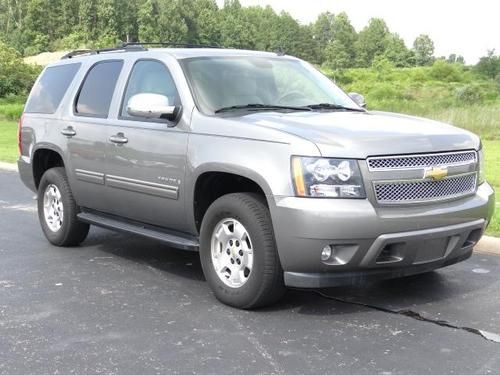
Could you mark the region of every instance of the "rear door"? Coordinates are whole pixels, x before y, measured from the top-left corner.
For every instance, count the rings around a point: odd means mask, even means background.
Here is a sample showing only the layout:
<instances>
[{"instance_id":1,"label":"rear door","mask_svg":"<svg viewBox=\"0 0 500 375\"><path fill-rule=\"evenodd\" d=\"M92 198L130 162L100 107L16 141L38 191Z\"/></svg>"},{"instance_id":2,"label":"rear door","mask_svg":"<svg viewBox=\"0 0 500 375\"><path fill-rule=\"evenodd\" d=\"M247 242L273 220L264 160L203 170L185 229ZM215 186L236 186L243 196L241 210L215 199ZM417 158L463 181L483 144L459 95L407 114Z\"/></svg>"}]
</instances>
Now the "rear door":
<instances>
[{"instance_id":1,"label":"rear door","mask_svg":"<svg viewBox=\"0 0 500 375\"><path fill-rule=\"evenodd\" d=\"M181 105L177 89L169 68L164 61L149 59L139 59L133 62L118 110L117 119L112 119L106 149L106 183L108 192L107 211L120 216L142 222L183 231L185 224L184 198L181 193L181 187L184 177L186 165L186 152L188 137L186 120L184 116L174 123L164 119L148 119L129 115L126 109L128 101L134 94L151 93L167 96L171 105Z\"/></svg>"},{"instance_id":2,"label":"rear door","mask_svg":"<svg viewBox=\"0 0 500 375\"><path fill-rule=\"evenodd\" d=\"M78 205L98 210L105 210L107 206L105 195L105 157L107 137L107 124L110 106L118 78L123 67L123 60L102 60L92 65L88 70L70 106L69 112L64 121L64 127L61 131L67 138L67 146L72 184L72 190Z\"/></svg>"}]
</instances>

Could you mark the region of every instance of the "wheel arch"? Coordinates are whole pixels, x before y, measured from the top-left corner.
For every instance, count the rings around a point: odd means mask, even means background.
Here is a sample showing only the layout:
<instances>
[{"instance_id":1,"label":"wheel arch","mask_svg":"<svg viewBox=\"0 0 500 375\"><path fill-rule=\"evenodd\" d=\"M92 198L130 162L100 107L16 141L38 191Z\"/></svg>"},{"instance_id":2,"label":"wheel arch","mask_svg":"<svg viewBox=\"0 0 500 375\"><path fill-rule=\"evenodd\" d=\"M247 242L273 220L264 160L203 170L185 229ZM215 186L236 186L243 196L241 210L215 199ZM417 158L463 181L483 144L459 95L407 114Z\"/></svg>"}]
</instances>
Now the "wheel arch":
<instances>
[{"instance_id":1,"label":"wheel arch","mask_svg":"<svg viewBox=\"0 0 500 375\"><path fill-rule=\"evenodd\" d=\"M62 150L55 146L51 144L41 144L33 149L31 161L32 167L33 179L35 188L38 189L39 184L42 177L46 170L55 167L66 167L66 163L64 159Z\"/></svg>"},{"instance_id":2,"label":"wheel arch","mask_svg":"<svg viewBox=\"0 0 500 375\"><path fill-rule=\"evenodd\" d=\"M191 182L187 185L191 188L187 193L187 201L192 203L191 207L187 207L188 219L192 226L194 232L199 233L201 222L206 211L213 201L223 195L236 192L252 192L260 194L269 208L274 202L273 195L270 187L262 176L253 170L239 166L216 163L210 163L200 167L195 170Z\"/></svg>"}]
</instances>

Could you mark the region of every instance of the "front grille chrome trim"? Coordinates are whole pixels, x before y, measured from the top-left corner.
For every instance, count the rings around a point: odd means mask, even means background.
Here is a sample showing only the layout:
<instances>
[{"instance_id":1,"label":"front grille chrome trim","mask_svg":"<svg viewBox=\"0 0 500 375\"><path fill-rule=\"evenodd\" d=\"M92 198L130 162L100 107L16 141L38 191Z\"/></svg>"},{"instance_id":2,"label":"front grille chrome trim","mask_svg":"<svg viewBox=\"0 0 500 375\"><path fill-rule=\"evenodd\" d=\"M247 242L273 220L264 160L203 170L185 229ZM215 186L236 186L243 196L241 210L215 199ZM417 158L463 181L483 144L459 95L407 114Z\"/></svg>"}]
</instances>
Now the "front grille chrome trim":
<instances>
[{"instance_id":1,"label":"front grille chrome trim","mask_svg":"<svg viewBox=\"0 0 500 375\"><path fill-rule=\"evenodd\" d=\"M477 172L473 172L449 176L439 181L429 179L390 180L383 180L373 181L374 194L378 204L383 205L399 205L414 204L434 202L440 202L462 198L474 194L477 187ZM397 189L403 187L417 187L422 187L419 198L419 192L415 190L411 190L411 194L418 197L414 199L410 198L404 198L404 195ZM450 193L446 185L450 185L450 182L456 182L467 188L454 193ZM443 189L444 194L432 194L432 190L426 189L431 185L435 190ZM385 187L391 187L395 190L391 192L380 190ZM387 199L388 194L396 195L396 199Z\"/></svg>"},{"instance_id":2,"label":"front grille chrome trim","mask_svg":"<svg viewBox=\"0 0 500 375\"><path fill-rule=\"evenodd\" d=\"M473 164L478 162L477 152L474 150L467 150L463 151L449 152L418 154L412 154L385 156L374 156L366 159L369 171L382 171L405 170L424 169L429 167L446 166L456 166Z\"/></svg>"}]
</instances>

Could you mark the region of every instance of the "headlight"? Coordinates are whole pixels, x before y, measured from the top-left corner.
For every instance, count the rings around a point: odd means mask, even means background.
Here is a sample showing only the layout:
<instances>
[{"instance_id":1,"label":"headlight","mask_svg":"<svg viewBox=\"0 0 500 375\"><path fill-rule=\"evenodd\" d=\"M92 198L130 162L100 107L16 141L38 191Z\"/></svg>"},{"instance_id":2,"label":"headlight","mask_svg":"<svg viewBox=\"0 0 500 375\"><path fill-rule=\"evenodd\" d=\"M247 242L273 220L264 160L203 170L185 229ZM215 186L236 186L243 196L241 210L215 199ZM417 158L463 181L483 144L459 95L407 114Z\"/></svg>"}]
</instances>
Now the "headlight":
<instances>
[{"instance_id":1,"label":"headlight","mask_svg":"<svg viewBox=\"0 0 500 375\"><path fill-rule=\"evenodd\" d=\"M478 176L478 185L482 184L486 180L485 175L485 165L484 154L482 149L481 148L478 152L479 171Z\"/></svg>"},{"instance_id":2,"label":"headlight","mask_svg":"<svg viewBox=\"0 0 500 375\"><path fill-rule=\"evenodd\" d=\"M323 158L302 157L294 156L292 159L292 170L295 189L297 196L306 197L352 198L365 198L366 196L360 171L356 160Z\"/></svg>"}]
</instances>

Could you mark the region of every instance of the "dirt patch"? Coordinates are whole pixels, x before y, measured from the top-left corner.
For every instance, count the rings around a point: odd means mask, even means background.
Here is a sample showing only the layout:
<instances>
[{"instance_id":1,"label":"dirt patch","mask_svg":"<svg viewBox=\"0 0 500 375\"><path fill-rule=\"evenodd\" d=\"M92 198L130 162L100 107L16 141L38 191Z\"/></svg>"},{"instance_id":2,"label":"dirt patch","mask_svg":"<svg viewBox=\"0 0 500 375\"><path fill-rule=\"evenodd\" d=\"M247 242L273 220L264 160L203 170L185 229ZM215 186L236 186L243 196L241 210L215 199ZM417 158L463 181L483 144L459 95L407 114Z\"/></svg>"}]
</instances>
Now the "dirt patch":
<instances>
[{"instance_id":1,"label":"dirt patch","mask_svg":"<svg viewBox=\"0 0 500 375\"><path fill-rule=\"evenodd\" d=\"M58 61L61 57L65 55L69 51L58 51L54 52L44 52L34 56L25 57L24 60L25 63L33 65L37 65L44 66L50 63Z\"/></svg>"}]
</instances>

